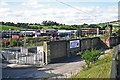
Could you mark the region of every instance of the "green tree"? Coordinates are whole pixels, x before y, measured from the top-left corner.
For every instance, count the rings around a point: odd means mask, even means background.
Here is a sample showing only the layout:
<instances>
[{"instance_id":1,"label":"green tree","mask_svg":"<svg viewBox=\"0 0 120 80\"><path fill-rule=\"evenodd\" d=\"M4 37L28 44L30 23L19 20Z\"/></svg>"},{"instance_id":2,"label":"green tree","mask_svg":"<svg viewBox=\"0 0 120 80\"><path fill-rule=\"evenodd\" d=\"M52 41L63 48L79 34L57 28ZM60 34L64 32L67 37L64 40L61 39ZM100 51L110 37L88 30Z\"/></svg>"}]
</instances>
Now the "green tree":
<instances>
[{"instance_id":1,"label":"green tree","mask_svg":"<svg viewBox=\"0 0 120 80\"><path fill-rule=\"evenodd\" d=\"M94 24L91 24L87 27L92 28L98 28L98 25Z\"/></svg>"},{"instance_id":2,"label":"green tree","mask_svg":"<svg viewBox=\"0 0 120 80\"><path fill-rule=\"evenodd\" d=\"M80 37L82 33L80 28L78 28L77 31L76 35L78 36L76 37Z\"/></svg>"},{"instance_id":3,"label":"green tree","mask_svg":"<svg viewBox=\"0 0 120 80\"><path fill-rule=\"evenodd\" d=\"M41 24L45 26L59 26L60 24L56 22L52 21L46 21L48 20L44 21L41 23Z\"/></svg>"},{"instance_id":4,"label":"green tree","mask_svg":"<svg viewBox=\"0 0 120 80\"><path fill-rule=\"evenodd\" d=\"M99 50L95 50L93 48L90 52L90 50L86 50L82 55L82 57L85 61L88 66L88 68L90 64L98 59L98 57L103 53Z\"/></svg>"},{"instance_id":5,"label":"green tree","mask_svg":"<svg viewBox=\"0 0 120 80\"><path fill-rule=\"evenodd\" d=\"M0 22L0 25L5 25L5 23L4 22Z\"/></svg>"}]
</instances>

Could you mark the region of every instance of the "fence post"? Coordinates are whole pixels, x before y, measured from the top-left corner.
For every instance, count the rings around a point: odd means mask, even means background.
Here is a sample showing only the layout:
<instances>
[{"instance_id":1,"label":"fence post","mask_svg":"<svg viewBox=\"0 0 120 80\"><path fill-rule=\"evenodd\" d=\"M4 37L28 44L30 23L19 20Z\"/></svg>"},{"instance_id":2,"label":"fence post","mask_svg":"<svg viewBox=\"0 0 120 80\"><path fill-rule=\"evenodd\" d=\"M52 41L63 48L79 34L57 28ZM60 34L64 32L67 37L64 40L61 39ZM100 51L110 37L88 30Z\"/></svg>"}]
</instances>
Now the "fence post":
<instances>
[{"instance_id":1,"label":"fence post","mask_svg":"<svg viewBox=\"0 0 120 80\"><path fill-rule=\"evenodd\" d=\"M18 54L16 52L16 65L18 62Z\"/></svg>"},{"instance_id":2,"label":"fence post","mask_svg":"<svg viewBox=\"0 0 120 80\"><path fill-rule=\"evenodd\" d=\"M45 64L48 64L48 46L47 42L44 42L43 45L43 51L45 54L44 53L45 57L44 56L45 60L44 58L45 62L44 60Z\"/></svg>"},{"instance_id":3,"label":"fence post","mask_svg":"<svg viewBox=\"0 0 120 80\"><path fill-rule=\"evenodd\" d=\"M36 64L36 53L34 56L34 64Z\"/></svg>"}]
</instances>

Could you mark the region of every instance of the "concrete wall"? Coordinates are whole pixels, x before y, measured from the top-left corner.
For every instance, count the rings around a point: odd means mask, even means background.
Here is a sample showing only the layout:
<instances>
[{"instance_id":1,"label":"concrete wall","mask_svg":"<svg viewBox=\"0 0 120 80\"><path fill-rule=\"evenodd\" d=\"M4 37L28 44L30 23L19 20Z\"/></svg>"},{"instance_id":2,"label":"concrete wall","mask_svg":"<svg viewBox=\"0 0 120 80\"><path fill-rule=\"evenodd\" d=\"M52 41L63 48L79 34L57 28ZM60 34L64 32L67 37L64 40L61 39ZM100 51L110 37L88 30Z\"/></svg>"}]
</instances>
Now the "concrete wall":
<instances>
[{"instance_id":1,"label":"concrete wall","mask_svg":"<svg viewBox=\"0 0 120 80\"><path fill-rule=\"evenodd\" d=\"M50 58L52 63L52 60L56 60L64 57L67 57L67 53L66 49L67 51L66 41L51 41L50 43L49 41L50 49Z\"/></svg>"},{"instance_id":2,"label":"concrete wall","mask_svg":"<svg viewBox=\"0 0 120 80\"><path fill-rule=\"evenodd\" d=\"M93 48L98 49L100 44L99 45L100 38L96 37L97 38L91 38L91 48Z\"/></svg>"},{"instance_id":3,"label":"concrete wall","mask_svg":"<svg viewBox=\"0 0 120 80\"><path fill-rule=\"evenodd\" d=\"M76 52L77 54L80 50L80 39L76 39L74 40L79 40L79 47L74 48L70 48L70 41L75 41L73 40L69 40L65 41L67 42L67 57L72 57L76 55Z\"/></svg>"},{"instance_id":4,"label":"concrete wall","mask_svg":"<svg viewBox=\"0 0 120 80\"><path fill-rule=\"evenodd\" d=\"M112 47L117 45L120 44L120 36L116 36L118 37L110 37L110 46Z\"/></svg>"},{"instance_id":5,"label":"concrete wall","mask_svg":"<svg viewBox=\"0 0 120 80\"><path fill-rule=\"evenodd\" d=\"M80 51L84 51L88 49L93 49L91 48L95 49L98 49L99 45L100 47L99 41L100 43L100 38L96 38L98 37L94 38L89 38L81 39L81 44Z\"/></svg>"},{"instance_id":6,"label":"concrete wall","mask_svg":"<svg viewBox=\"0 0 120 80\"><path fill-rule=\"evenodd\" d=\"M91 39L89 38L84 38L86 39L81 39L81 45L80 50L83 51L87 49L90 49L91 41Z\"/></svg>"},{"instance_id":7,"label":"concrete wall","mask_svg":"<svg viewBox=\"0 0 120 80\"><path fill-rule=\"evenodd\" d=\"M88 38L80 39L76 39L74 40L79 40L79 45L81 46L74 48L70 48L70 41L75 41L73 40L68 40L56 41L52 41L48 42L49 48L50 56L49 59L50 57L50 62L56 62L60 60L64 60L63 59L75 56L78 52L87 50L88 49L107 49L108 48L106 44L105 45L104 40L103 42L100 38L96 37L97 38ZM110 41L111 46L114 46L120 43L120 37L112 37L111 36Z\"/></svg>"},{"instance_id":8,"label":"concrete wall","mask_svg":"<svg viewBox=\"0 0 120 80\"><path fill-rule=\"evenodd\" d=\"M76 54L80 51L85 51L87 49L97 48L99 40L99 38L86 38L84 39L78 39L68 40L56 41L52 41L48 42L49 47L48 50L50 55L49 58L49 63L52 62L56 62L60 60L64 60L62 59L76 56ZM75 40L79 40L79 47L74 48L70 48L70 41L74 41Z\"/></svg>"}]
</instances>

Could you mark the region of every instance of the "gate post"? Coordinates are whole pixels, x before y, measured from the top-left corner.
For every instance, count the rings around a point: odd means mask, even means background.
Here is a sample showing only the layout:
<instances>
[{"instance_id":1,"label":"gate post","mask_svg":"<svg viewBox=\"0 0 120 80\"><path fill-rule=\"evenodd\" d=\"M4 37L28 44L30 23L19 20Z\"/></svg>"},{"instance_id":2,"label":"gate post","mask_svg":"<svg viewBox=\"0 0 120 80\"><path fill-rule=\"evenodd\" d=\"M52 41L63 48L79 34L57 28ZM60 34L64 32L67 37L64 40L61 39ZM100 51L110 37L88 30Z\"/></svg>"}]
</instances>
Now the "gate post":
<instances>
[{"instance_id":1,"label":"gate post","mask_svg":"<svg viewBox=\"0 0 120 80\"><path fill-rule=\"evenodd\" d=\"M47 42L44 42L43 45L44 58L44 63L47 64L48 64L48 47Z\"/></svg>"}]
</instances>

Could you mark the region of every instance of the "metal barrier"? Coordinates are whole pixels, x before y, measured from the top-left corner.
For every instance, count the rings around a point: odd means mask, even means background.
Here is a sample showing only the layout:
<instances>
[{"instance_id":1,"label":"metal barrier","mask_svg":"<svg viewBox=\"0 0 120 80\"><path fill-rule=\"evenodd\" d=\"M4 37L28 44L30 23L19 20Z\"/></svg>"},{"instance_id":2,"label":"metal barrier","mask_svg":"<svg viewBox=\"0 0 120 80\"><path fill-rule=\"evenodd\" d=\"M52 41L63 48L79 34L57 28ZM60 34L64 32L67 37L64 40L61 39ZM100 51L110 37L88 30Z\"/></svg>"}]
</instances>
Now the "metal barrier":
<instances>
[{"instance_id":1,"label":"metal barrier","mask_svg":"<svg viewBox=\"0 0 120 80\"><path fill-rule=\"evenodd\" d=\"M38 66L43 65L44 65L44 53L43 52L37 53L27 53L15 52L5 51L1 51L0 54L2 54L5 58L7 62L15 64L25 64L36 65L40 65Z\"/></svg>"},{"instance_id":2,"label":"metal barrier","mask_svg":"<svg viewBox=\"0 0 120 80\"><path fill-rule=\"evenodd\" d=\"M112 56L111 78L117 78L118 75L118 69L117 68L119 67L117 65L118 65L118 62L117 62L117 57L119 57L119 55L118 54L120 50L120 45L118 45L114 48L113 56ZM118 60L119 62L120 60ZM119 59L119 58L118 58Z\"/></svg>"}]
</instances>

